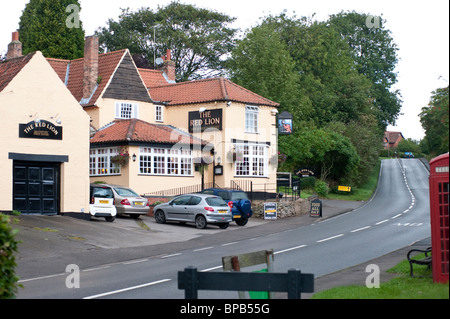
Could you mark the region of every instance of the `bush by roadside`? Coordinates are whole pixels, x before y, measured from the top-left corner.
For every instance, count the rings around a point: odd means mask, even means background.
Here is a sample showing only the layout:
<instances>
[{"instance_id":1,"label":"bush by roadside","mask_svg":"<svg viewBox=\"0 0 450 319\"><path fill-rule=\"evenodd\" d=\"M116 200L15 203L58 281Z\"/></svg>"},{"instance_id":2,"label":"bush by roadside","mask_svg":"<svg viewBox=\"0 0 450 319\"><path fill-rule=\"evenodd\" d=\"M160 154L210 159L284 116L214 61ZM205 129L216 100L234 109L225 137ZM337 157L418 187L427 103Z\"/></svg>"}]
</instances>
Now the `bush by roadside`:
<instances>
[{"instance_id":1,"label":"bush by roadside","mask_svg":"<svg viewBox=\"0 0 450 319\"><path fill-rule=\"evenodd\" d=\"M10 225L11 221L11 217L0 213L0 299L10 299L14 298L18 288L17 282L19 279L15 274L15 270L16 264L14 255L17 251L18 247L18 243L15 239L15 235L18 231L17 229L13 230Z\"/></svg>"}]
</instances>

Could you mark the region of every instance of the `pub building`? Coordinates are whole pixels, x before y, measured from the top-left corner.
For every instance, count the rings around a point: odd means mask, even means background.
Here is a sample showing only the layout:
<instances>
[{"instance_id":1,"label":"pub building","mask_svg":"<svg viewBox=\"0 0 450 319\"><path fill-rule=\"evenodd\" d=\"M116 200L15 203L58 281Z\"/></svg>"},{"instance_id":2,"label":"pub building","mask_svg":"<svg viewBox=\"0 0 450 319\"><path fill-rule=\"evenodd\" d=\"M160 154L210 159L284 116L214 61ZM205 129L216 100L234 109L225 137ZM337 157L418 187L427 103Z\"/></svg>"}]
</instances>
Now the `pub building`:
<instances>
[{"instance_id":1,"label":"pub building","mask_svg":"<svg viewBox=\"0 0 450 319\"><path fill-rule=\"evenodd\" d=\"M39 51L22 57L18 32L13 32L13 40L9 46L6 61L0 63L0 98L2 145L0 153L0 163L6 177L0 182L1 198L0 211L18 210L24 213L57 214L89 212L89 183L98 181L130 187L140 194L151 194L176 188L189 188L199 185L215 185L219 187L247 187L251 181L254 189L276 194L277 146L276 114L279 104L258 95L224 78L217 78L177 83L175 79L175 64L171 59L171 51L167 50L156 69L137 69L128 49L99 54L97 37L86 37L84 58L73 60L44 58Z\"/></svg>"}]
</instances>

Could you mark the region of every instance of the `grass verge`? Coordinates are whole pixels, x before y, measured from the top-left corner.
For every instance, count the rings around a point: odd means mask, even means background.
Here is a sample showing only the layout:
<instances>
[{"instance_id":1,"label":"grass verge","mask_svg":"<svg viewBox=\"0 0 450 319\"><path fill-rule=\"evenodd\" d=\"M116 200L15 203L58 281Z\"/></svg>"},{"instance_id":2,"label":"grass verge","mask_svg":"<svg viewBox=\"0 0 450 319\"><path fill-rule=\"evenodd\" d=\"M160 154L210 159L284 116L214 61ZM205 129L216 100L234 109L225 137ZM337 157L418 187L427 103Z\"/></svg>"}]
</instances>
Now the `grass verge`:
<instances>
[{"instance_id":1,"label":"grass verge","mask_svg":"<svg viewBox=\"0 0 450 319\"><path fill-rule=\"evenodd\" d=\"M380 284L380 288L368 288L364 286L354 286L338 287L334 288L314 294L311 299L449 299L449 284L434 283L431 277L432 273L427 267L423 266L414 265L414 277L409 277L409 264L407 260L404 260L387 271L390 273L398 274L399 276L387 282Z\"/></svg>"}]
</instances>

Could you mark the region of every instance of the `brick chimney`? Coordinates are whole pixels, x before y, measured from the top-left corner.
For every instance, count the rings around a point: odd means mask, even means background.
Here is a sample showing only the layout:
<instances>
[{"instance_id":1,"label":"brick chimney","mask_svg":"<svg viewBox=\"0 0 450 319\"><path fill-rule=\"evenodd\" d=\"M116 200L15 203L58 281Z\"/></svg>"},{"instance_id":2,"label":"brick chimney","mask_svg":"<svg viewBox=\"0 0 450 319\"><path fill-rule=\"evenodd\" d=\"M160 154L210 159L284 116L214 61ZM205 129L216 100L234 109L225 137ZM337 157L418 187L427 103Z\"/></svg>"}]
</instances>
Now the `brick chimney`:
<instances>
[{"instance_id":1,"label":"brick chimney","mask_svg":"<svg viewBox=\"0 0 450 319\"><path fill-rule=\"evenodd\" d=\"M169 49L166 50L166 54L165 58L163 55L162 59L164 60L164 63L162 67L162 71L166 74L168 81L172 82L176 82L176 64L175 62L171 60L171 50Z\"/></svg>"},{"instance_id":2,"label":"brick chimney","mask_svg":"<svg viewBox=\"0 0 450 319\"><path fill-rule=\"evenodd\" d=\"M7 60L23 56L22 53L22 44L19 40L19 33L20 32L16 31L12 33L12 42L8 45Z\"/></svg>"},{"instance_id":3,"label":"brick chimney","mask_svg":"<svg viewBox=\"0 0 450 319\"><path fill-rule=\"evenodd\" d=\"M97 86L98 76L99 39L95 36L89 36L85 38L84 59L84 66L83 89L83 99L89 99L91 96L96 86Z\"/></svg>"}]
</instances>

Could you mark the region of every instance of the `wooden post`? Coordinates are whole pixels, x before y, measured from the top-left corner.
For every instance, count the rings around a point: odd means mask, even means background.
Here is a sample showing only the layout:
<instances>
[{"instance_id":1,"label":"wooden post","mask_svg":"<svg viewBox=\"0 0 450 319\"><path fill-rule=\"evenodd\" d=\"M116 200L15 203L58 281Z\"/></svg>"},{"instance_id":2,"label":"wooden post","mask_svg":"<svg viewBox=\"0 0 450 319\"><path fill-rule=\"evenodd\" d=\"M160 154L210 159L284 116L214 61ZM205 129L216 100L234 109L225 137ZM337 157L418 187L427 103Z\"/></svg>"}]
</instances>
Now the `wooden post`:
<instances>
[{"instance_id":1,"label":"wooden post","mask_svg":"<svg viewBox=\"0 0 450 319\"><path fill-rule=\"evenodd\" d=\"M186 285L185 290L185 299L198 299L198 283L197 272L197 268L190 266L186 268L185 269L185 281Z\"/></svg>"},{"instance_id":2,"label":"wooden post","mask_svg":"<svg viewBox=\"0 0 450 319\"><path fill-rule=\"evenodd\" d=\"M231 258L231 262L233 271L235 271L240 272L240 268L239 259L237 256L235 256ZM238 291L239 299L246 299L246 296L244 291Z\"/></svg>"}]
</instances>

